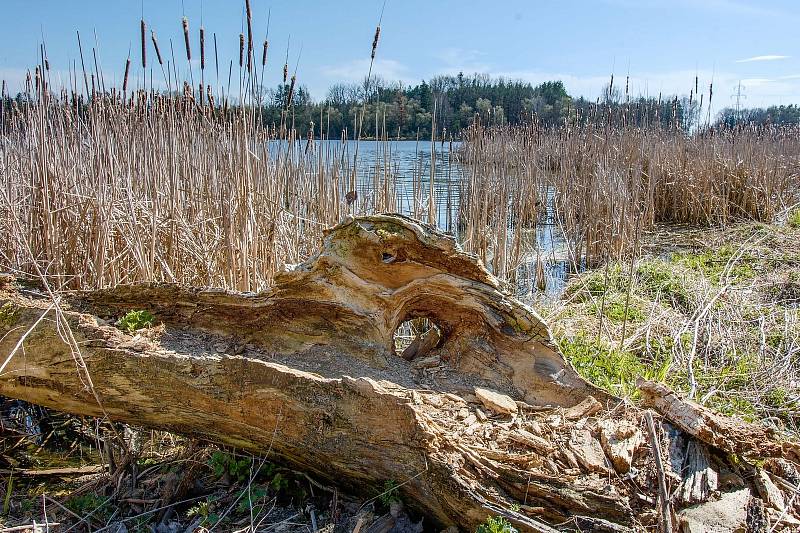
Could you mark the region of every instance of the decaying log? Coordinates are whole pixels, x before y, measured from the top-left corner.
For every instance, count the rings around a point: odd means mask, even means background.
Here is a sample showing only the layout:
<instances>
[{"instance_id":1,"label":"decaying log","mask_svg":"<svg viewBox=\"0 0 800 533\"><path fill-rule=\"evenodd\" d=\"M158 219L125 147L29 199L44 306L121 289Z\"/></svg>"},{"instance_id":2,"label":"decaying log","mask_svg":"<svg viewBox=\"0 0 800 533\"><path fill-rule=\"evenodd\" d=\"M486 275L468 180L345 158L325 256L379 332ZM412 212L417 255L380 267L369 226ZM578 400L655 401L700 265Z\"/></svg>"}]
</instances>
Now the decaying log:
<instances>
[{"instance_id":1,"label":"decaying log","mask_svg":"<svg viewBox=\"0 0 800 533\"><path fill-rule=\"evenodd\" d=\"M555 349L548 328L533 311L502 292L496 279L473 257L460 251L453 239L403 216L384 215L349 219L326 233L320 253L294 270L280 275L272 289L256 295L155 284L62 294L60 304L64 310L57 323L48 298L12 284L0 290L0 354L8 354L25 338L0 377L0 394L67 411L183 433L270 456L340 488L373 498L388 479L400 483L403 501L438 525L472 529L489 515L503 515L526 532L565 529L619 531L655 524L656 485L647 453L635 453L625 477L613 472L615 461L603 457L597 421L621 419L641 429L641 418L635 409L617 408L620 401L584 381ZM423 365L395 354L393 332L403 321L424 317L437 324L441 339L427 347ZM152 311L160 325L130 336L111 324L128 311L141 309ZM490 402L480 403L476 388L499 395ZM76 344L63 341L69 328Z\"/></svg>"},{"instance_id":2,"label":"decaying log","mask_svg":"<svg viewBox=\"0 0 800 533\"><path fill-rule=\"evenodd\" d=\"M765 426L747 423L739 419L723 415L689 400L682 399L665 384L647 381L640 378L637 382L637 386L641 392L644 405L653 408L685 432L703 442L725 452L745 457L759 458L772 457L788 459L796 463L800 462L800 444L784 439L779 439L774 430Z\"/></svg>"}]
</instances>

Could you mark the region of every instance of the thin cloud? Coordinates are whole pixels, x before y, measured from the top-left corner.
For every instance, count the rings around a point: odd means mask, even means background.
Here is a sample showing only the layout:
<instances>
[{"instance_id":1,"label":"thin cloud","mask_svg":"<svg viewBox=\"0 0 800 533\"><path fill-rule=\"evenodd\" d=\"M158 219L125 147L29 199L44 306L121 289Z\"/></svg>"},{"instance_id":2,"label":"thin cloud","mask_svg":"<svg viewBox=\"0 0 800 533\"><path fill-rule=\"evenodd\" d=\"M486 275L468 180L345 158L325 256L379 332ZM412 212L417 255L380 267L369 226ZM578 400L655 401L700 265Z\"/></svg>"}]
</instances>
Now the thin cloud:
<instances>
[{"instance_id":1,"label":"thin cloud","mask_svg":"<svg viewBox=\"0 0 800 533\"><path fill-rule=\"evenodd\" d=\"M335 65L328 65L321 67L320 71L329 82L359 82L367 77L370 67L370 60L367 58L350 61ZM373 62L372 75L381 77L387 80L394 81L401 81L405 83L413 83L417 79L410 75L410 69L405 65L398 61L390 59L378 59Z\"/></svg>"},{"instance_id":2,"label":"thin cloud","mask_svg":"<svg viewBox=\"0 0 800 533\"><path fill-rule=\"evenodd\" d=\"M762 55L760 56L755 56L748 58L737 60L736 63L760 62L767 61L772 61L788 59L792 56L782 55Z\"/></svg>"},{"instance_id":3,"label":"thin cloud","mask_svg":"<svg viewBox=\"0 0 800 533\"><path fill-rule=\"evenodd\" d=\"M486 71L492 68L487 62L483 61L484 53L474 49L466 49L455 47L448 47L436 52L435 57L443 63L443 67L438 70L442 73L453 75L457 74L461 72L465 73Z\"/></svg>"}]
</instances>

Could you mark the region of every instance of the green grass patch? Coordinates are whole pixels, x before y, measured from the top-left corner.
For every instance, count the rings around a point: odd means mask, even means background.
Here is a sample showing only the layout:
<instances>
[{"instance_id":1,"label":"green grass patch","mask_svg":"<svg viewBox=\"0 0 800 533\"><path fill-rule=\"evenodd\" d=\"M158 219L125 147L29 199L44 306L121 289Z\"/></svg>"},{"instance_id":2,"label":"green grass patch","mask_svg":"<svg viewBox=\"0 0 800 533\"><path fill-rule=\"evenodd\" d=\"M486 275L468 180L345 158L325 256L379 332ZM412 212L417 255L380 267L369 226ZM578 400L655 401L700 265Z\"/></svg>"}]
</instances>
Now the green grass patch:
<instances>
[{"instance_id":1,"label":"green grass patch","mask_svg":"<svg viewBox=\"0 0 800 533\"><path fill-rule=\"evenodd\" d=\"M795 228L800 228L800 208L796 208L789 214L788 221L788 226Z\"/></svg>"},{"instance_id":2,"label":"green grass patch","mask_svg":"<svg viewBox=\"0 0 800 533\"><path fill-rule=\"evenodd\" d=\"M628 322L640 322L644 321L646 317L643 311L637 305L632 296L626 305L626 297L624 294L614 293L616 294L606 296L605 301L598 301L591 306L592 313L598 314L602 311L607 318L615 322L622 323L627 319Z\"/></svg>"},{"instance_id":3,"label":"green grass patch","mask_svg":"<svg viewBox=\"0 0 800 533\"><path fill-rule=\"evenodd\" d=\"M112 511L110 503L111 498L91 493L81 495L72 497L66 501L65 506L71 511L80 516L85 517L89 514L92 518L104 523L110 518Z\"/></svg>"},{"instance_id":4,"label":"green grass patch","mask_svg":"<svg viewBox=\"0 0 800 533\"><path fill-rule=\"evenodd\" d=\"M669 302L673 308L687 309L691 302L690 294L687 289L687 279L683 276L678 275L675 271L677 266L658 259L640 261L636 268L637 285L644 293L653 298L660 297Z\"/></svg>"},{"instance_id":5,"label":"green grass patch","mask_svg":"<svg viewBox=\"0 0 800 533\"><path fill-rule=\"evenodd\" d=\"M20 314L20 310L15 306L9 302L8 302L0 306L0 327L9 328L15 324Z\"/></svg>"},{"instance_id":6,"label":"green grass patch","mask_svg":"<svg viewBox=\"0 0 800 533\"><path fill-rule=\"evenodd\" d=\"M566 292L567 296L571 296L575 295L579 300L585 301L612 292L624 291L627 287L627 280L622 271L622 267L618 262L607 267L587 272L580 276L568 287Z\"/></svg>"},{"instance_id":7,"label":"green grass patch","mask_svg":"<svg viewBox=\"0 0 800 533\"><path fill-rule=\"evenodd\" d=\"M564 338L558 341L559 348L566 358L570 361L581 376L601 388L613 394L624 397L638 398L639 392L636 386L636 379L640 376L652 381L665 381L668 365L668 359L651 363L645 363L633 353L610 347L605 343L589 337L583 334L570 338Z\"/></svg>"},{"instance_id":8,"label":"green grass patch","mask_svg":"<svg viewBox=\"0 0 800 533\"><path fill-rule=\"evenodd\" d=\"M714 284L719 284L731 259L736 253L736 249L728 245L724 245L715 249L697 253L678 253L672 255L672 262L686 267L698 273L711 280ZM728 277L733 281L740 282L750 280L757 275L751 264L757 259L745 251L737 260L728 273Z\"/></svg>"}]
</instances>

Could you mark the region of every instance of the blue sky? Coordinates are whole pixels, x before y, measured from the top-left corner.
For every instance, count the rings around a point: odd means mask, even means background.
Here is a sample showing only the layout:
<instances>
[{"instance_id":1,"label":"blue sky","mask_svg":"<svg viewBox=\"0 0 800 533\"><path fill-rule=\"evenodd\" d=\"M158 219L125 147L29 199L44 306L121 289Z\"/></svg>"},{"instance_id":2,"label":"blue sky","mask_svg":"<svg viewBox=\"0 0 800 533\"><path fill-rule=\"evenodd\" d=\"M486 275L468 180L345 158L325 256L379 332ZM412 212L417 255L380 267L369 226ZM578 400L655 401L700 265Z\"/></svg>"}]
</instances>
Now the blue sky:
<instances>
[{"instance_id":1,"label":"blue sky","mask_svg":"<svg viewBox=\"0 0 800 533\"><path fill-rule=\"evenodd\" d=\"M620 85L630 73L632 92L643 94L688 94L696 73L705 92L713 77L715 109L731 104L736 85L741 80L746 106L800 103L800 0L605 0L565 1L387 0L374 72L387 79L413 83L441 73L479 72L536 82L561 78L571 94L597 98L612 73ZM54 76L67 77L68 65L79 57L75 31L80 30L87 60L96 42L105 78L120 83L130 47L135 76L142 76L139 64L139 19L143 10L149 28L155 29L164 54L169 56L169 38L173 40L179 66L186 71L180 16L189 17L195 54L199 48L197 32L202 16L210 51L212 31L217 34L223 79L227 77L228 60L238 63L238 36L243 24L244 0L115 0L107 1L3 0L0 39L0 78L6 79L13 91L24 79L25 69L37 62L38 44L44 35ZM290 37L289 56L292 69L302 48L297 78L319 99L331 83L361 80L368 70L371 41L384 0L252 0L257 50L266 32L267 12L271 10L269 63L265 85L277 85ZM206 75L214 81L212 58ZM155 55L151 47L148 58L152 65ZM193 66L197 81L199 66Z\"/></svg>"}]
</instances>

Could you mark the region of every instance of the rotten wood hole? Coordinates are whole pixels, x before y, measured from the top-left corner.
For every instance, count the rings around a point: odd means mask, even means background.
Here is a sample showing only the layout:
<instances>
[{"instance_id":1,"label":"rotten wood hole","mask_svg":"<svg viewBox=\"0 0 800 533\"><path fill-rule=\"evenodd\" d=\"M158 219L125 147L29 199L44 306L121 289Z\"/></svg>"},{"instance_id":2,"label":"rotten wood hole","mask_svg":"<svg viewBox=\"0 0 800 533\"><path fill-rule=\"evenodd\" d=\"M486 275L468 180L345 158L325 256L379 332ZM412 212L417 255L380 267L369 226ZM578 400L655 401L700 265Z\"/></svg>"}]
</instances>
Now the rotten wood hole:
<instances>
[{"instance_id":1,"label":"rotten wood hole","mask_svg":"<svg viewBox=\"0 0 800 533\"><path fill-rule=\"evenodd\" d=\"M505 293L476 257L463 253L452 238L399 214L351 218L326 232L319 253L291 271L277 276L274 288L256 295L162 284L140 285L62 294L63 317L72 330L94 390L87 389L85 375L76 370L76 358L50 315L51 300L32 291L21 291L12 279L0 285L0 354L8 354L33 325L20 350L0 376L0 393L64 411L179 432L270 456L327 483L373 498L388 479L400 482L402 499L430 523L473 530L490 515L503 515L524 531L569 530L622 531L696 520L687 511L737 495L747 509L757 499L767 520L794 521L799 508L786 487L797 487L798 446L765 429L732 420L681 399L663 385L641 382L644 403L657 411L658 444L650 437L640 410L584 381L557 351L545 322L533 311ZM118 317L143 308L157 316L159 327L129 336L112 325ZM407 321L436 325L427 334L409 335L401 350L395 332ZM659 509L671 509L669 520L659 521ZM664 458L656 469L653 450Z\"/></svg>"}]
</instances>

